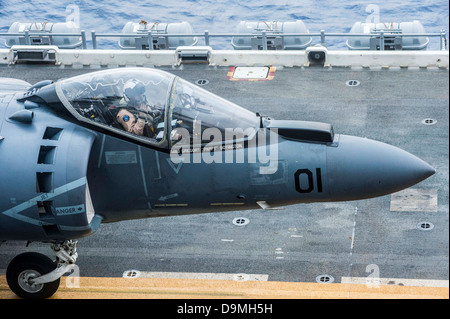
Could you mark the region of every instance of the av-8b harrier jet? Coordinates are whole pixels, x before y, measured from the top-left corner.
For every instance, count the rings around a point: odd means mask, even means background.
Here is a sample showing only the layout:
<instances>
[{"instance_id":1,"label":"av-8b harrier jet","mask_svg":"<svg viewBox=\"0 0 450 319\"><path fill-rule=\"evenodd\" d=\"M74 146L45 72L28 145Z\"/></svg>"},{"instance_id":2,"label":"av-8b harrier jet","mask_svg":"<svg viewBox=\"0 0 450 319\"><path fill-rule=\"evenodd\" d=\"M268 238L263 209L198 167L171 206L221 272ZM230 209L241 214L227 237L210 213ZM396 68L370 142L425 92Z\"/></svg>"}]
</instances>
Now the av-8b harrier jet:
<instances>
[{"instance_id":1,"label":"av-8b harrier jet","mask_svg":"<svg viewBox=\"0 0 450 319\"><path fill-rule=\"evenodd\" d=\"M19 255L12 260L7 269L7 282L16 295L27 298L47 298L57 291L61 275L71 270L77 259L77 239L93 234L101 224L141 218L242 210L261 208L266 209L300 203L358 200L386 195L411 186L434 174L435 170L422 160L396 147L365 138L335 134L331 125L323 123L273 119L245 109L167 72L148 68L122 68L95 72L57 81L42 81L34 85L15 79L0 79L0 241L19 240L47 242L56 254L56 262L43 255L29 252Z\"/></svg>"}]
</instances>

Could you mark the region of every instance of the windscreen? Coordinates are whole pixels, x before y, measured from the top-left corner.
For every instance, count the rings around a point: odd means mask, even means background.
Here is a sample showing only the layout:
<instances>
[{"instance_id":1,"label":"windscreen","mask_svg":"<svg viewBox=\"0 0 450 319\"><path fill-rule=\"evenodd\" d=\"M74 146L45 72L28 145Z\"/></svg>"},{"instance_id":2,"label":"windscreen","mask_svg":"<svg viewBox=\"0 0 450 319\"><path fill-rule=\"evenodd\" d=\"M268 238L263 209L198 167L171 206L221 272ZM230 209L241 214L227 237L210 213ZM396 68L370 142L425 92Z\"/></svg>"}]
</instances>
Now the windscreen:
<instances>
[{"instance_id":1,"label":"windscreen","mask_svg":"<svg viewBox=\"0 0 450 319\"><path fill-rule=\"evenodd\" d=\"M174 127L170 135L171 139L171 145L189 143L193 145L203 144L215 142L220 143L243 139L250 139L256 132L259 126L260 119L253 113L233 103L182 79L178 79L175 86L172 104L170 112L173 126Z\"/></svg>"}]
</instances>

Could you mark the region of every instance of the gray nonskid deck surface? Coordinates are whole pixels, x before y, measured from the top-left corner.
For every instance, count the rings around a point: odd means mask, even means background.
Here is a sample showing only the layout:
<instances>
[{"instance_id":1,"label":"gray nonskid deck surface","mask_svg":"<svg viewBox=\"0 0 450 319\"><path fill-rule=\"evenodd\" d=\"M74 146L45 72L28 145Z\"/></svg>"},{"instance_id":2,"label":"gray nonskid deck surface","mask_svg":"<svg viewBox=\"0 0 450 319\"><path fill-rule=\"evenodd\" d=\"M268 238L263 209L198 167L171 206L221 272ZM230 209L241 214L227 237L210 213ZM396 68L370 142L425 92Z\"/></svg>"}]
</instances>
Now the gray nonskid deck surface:
<instances>
[{"instance_id":1,"label":"gray nonskid deck surface","mask_svg":"<svg viewBox=\"0 0 450 319\"><path fill-rule=\"evenodd\" d=\"M341 282L342 277L368 277L376 269L380 278L395 278L448 280L449 199L449 108L448 70L437 69L359 70L347 68L277 68L274 80L258 82L232 81L227 80L228 68L199 65L188 65L181 68L162 68L192 82L206 78L209 82L204 88L253 111L275 118L326 122L333 124L336 133L367 137L397 146L423 159L437 169L437 174L412 188L430 194L437 194L438 204L437 211L419 210L391 211L391 195L363 201L293 205L280 210L259 210L149 219L102 225L93 236L79 240L79 264L81 276L121 276L125 270L134 269L147 272L174 272L267 274L270 281L314 282L317 276L326 274L333 277L335 282ZM0 77L12 77L35 83L41 80L68 77L95 70L90 68L76 69L69 67L22 65L0 67ZM21 251L32 250L50 254L50 249L43 244L33 243L26 249L24 243L8 242L0 245L0 269L6 269L8 262ZM236 226L232 222L235 217L247 217L250 222L244 226ZM424 221L433 223L434 229L426 231L418 229L417 224ZM345 84L349 80L360 80L360 86L350 87ZM422 121L429 118L437 120L435 125L424 125Z\"/></svg>"}]
</instances>

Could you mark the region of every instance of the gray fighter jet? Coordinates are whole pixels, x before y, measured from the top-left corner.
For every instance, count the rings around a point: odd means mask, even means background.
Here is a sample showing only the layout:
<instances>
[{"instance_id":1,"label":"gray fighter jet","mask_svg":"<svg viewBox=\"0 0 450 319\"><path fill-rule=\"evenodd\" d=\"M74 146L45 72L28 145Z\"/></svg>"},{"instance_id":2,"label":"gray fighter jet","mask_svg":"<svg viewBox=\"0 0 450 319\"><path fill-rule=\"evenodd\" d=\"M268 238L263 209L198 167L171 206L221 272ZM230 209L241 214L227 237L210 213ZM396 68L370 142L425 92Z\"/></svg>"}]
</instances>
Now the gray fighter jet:
<instances>
[{"instance_id":1,"label":"gray fighter jet","mask_svg":"<svg viewBox=\"0 0 450 319\"><path fill-rule=\"evenodd\" d=\"M331 125L323 123L273 119L253 113L241 107L167 72L148 68L122 68L95 72L57 81L43 81L33 85L17 79L0 79L0 239L49 242L56 256L56 262L41 254L25 253L13 258L7 269L7 281L13 292L22 297L45 299L57 291L61 275L71 270L77 259L77 239L93 234L102 223L141 218L254 209L267 209L298 203L359 200L389 194L411 186L434 174L435 170L422 160L396 147L365 138L335 134Z\"/></svg>"}]
</instances>

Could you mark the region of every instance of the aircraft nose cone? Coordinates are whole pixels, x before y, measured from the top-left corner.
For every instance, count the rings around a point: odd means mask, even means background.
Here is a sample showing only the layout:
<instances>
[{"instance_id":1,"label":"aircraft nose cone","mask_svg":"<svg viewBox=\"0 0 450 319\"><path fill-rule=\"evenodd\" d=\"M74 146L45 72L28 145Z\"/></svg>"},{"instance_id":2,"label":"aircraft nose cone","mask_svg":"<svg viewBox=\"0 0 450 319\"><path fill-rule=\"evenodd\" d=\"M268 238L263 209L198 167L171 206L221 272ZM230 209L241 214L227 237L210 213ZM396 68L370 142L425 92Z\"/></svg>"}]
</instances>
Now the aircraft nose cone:
<instances>
[{"instance_id":1,"label":"aircraft nose cone","mask_svg":"<svg viewBox=\"0 0 450 319\"><path fill-rule=\"evenodd\" d=\"M368 198L386 195L409 187L435 174L435 169L425 162L417 157L405 151L393 146L380 142L368 139L351 136L340 135L338 147L329 147L327 153L328 182L330 186L330 194L333 200L351 200Z\"/></svg>"}]
</instances>

